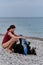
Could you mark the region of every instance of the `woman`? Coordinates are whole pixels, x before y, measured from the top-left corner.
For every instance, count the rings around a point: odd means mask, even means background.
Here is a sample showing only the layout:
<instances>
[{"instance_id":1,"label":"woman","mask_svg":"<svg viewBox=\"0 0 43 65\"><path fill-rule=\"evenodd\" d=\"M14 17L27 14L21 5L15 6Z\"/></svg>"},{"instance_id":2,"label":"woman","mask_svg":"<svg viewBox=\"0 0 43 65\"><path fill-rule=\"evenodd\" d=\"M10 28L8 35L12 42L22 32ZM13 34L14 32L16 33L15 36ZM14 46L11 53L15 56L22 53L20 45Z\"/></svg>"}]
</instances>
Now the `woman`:
<instances>
[{"instance_id":1,"label":"woman","mask_svg":"<svg viewBox=\"0 0 43 65\"><path fill-rule=\"evenodd\" d=\"M8 28L6 33L3 39L2 44L3 48L10 52L12 52L11 46L16 42L17 42L19 38L22 38L20 37L14 33L16 27L14 26L16 25L10 25L10 27Z\"/></svg>"}]
</instances>

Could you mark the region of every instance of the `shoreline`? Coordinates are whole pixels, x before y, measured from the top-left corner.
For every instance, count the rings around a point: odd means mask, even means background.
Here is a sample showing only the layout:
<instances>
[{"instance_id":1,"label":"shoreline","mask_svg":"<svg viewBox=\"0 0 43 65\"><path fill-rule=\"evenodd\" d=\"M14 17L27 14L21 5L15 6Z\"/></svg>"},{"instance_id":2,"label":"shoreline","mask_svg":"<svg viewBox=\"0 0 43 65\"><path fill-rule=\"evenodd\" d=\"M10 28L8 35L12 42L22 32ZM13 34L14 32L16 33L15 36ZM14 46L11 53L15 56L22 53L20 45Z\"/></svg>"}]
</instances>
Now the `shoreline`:
<instances>
[{"instance_id":1,"label":"shoreline","mask_svg":"<svg viewBox=\"0 0 43 65\"><path fill-rule=\"evenodd\" d=\"M34 37L28 36L26 36L27 39L31 39L43 41L43 38L39 37L36 37L32 36ZM4 36L5 35L0 33L0 36Z\"/></svg>"}]
</instances>

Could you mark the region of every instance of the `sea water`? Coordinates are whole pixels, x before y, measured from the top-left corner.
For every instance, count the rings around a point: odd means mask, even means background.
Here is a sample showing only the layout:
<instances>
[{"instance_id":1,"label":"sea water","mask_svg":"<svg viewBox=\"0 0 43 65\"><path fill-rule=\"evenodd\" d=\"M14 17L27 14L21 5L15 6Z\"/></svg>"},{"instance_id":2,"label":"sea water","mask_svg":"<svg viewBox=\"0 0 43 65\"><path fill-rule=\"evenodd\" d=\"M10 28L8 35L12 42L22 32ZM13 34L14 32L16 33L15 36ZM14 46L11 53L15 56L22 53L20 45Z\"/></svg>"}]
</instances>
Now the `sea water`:
<instances>
[{"instance_id":1,"label":"sea water","mask_svg":"<svg viewBox=\"0 0 43 65\"><path fill-rule=\"evenodd\" d=\"M15 33L19 35L20 34L27 36L38 37L43 37L43 17L1 17L0 20L0 32L1 34L5 34L6 31L9 26L13 24L16 26Z\"/></svg>"}]
</instances>

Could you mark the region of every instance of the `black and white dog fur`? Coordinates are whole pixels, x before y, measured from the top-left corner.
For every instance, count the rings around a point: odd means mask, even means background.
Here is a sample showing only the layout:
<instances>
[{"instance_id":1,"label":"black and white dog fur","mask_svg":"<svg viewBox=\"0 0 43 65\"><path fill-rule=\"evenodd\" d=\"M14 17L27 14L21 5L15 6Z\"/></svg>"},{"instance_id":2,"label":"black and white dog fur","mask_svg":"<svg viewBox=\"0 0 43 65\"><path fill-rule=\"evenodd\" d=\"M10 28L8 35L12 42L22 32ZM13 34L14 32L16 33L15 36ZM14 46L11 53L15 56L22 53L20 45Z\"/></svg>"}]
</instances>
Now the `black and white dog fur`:
<instances>
[{"instance_id":1,"label":"black and white dog fur","mask_svg":"<svg viewBox=\"0 0 43 65\"><path fill-rule=\"evenodd\" d=\"M19 42L19 44L15 44L18 42L15 42L12 46L13 50L14 48L14 53L24 54L24 48L22 44L22 39L20 37ZM36 51L34 50L37 48L32 48L31 50L30 43L31 42L28 42L27 47L28 49L27 54L32 55L30 54L35 55L36 55Z\"/></svg>"}]
</instances>

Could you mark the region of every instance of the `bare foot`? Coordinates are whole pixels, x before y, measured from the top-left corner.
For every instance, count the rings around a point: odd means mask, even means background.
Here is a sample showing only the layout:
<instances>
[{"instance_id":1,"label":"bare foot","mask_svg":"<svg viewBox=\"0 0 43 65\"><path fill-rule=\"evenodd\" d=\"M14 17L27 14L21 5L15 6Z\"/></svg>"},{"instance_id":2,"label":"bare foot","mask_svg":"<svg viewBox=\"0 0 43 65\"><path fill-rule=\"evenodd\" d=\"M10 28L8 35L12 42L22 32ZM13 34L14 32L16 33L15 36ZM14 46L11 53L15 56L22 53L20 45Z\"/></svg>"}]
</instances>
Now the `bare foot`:
<instances>
[{"instance_id":1,"label":"bare foot","mask_svg":"<svg viewBox=\"0 0 43 65\"><path fill-rule=\"evenodd\" d=\"M12 50L7 48L5 50L10 53L12 53Z\"/></svg>"}]
</instances>

